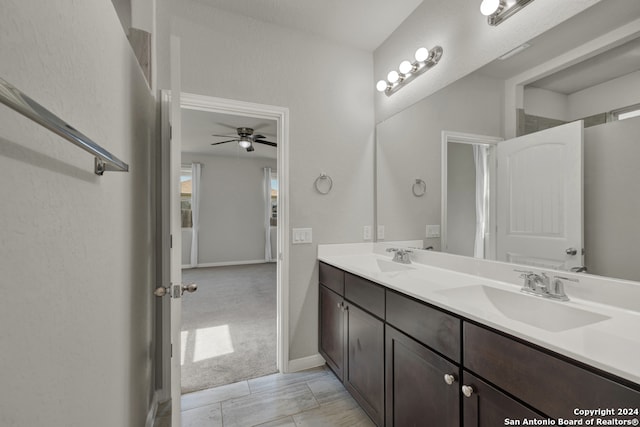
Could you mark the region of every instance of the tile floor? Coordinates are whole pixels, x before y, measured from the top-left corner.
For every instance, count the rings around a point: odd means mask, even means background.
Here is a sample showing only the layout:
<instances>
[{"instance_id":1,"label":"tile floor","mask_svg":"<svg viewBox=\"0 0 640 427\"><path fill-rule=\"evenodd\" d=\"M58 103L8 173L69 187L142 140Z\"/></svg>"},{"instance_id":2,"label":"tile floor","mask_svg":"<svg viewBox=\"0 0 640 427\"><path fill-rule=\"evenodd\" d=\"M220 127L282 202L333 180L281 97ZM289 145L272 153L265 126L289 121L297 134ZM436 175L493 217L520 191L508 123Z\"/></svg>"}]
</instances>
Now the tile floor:
<instances>
[{"instance_id":1,"label":"tile floor","mask_svg":"<svg viewBox=\"0 0 640 427\"><path fill-rule=\"evenodd\" d=\"M275 374L188 394L182 395L182 427L318 427L342 426L357 427L374 427L373 423L328 368L322 367L290 374ZM154 427L170 427L170 416L158 417Z\"/></svg>"}]
</instances>

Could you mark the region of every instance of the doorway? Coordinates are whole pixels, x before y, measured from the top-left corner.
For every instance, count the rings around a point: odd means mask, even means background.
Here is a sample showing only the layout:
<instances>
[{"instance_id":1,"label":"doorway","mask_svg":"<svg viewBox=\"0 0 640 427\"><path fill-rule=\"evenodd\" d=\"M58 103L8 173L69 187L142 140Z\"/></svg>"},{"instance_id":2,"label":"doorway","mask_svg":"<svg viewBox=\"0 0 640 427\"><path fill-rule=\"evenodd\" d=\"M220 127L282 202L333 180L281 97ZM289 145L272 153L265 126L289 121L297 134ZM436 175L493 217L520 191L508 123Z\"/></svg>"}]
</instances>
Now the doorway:
<instances>
[{"instance_id":1,"label":"doorway","mask_svg":"<svg viewBox=\"0 0 640 427\"><path fill-rule=\"evenodd\" d=\"M276 370L283 373L288 371L288 352L289 320L288 297L289 293L288 276L289 249L286 243L289 238L288 227L289 195L289 165L288 128L289 113L287 108L186 93L180 93L178 108L180 116L182 110L195 110L204 112L228 114L236 116L275 121L278 143L276 148L277 154L278 191L277 200L277 228L275 241L276 277ZM179 395L181 382L179 365L180 357L175 357L178 367L171 362L173 349L182 343L179 324L171 319L180 319L181 315L173 316L174 306L183 298L173 298L159 300L158 321L158 341L157 352L161 369L158 373L161 386L158 396L161 401L170 395ZM179 175L180 163L171 165L169 161L171 146L170 106L171 94L163 91L161 112L162 120L162 150L163 166L159 170L163 188L169 188L169 170ZM171 238L168 211L174 210L178 228L180 227L180 215L179 202L175 204L177 211L170 208L169 197L162 197L162 232L161 259L163 259L161 276L169 279L170 249L178 239ZM174 285L180 280L179 276L171 280ZM171 251L180 253L181 249L174 247ZM179 344L172 347L172 342ZM178 194L178 189L172 192ZM197 298L197 293L191 297ZM180 260L179 254L175 259ZM181 355L181 351L176 354Z\"/></svg>"},{"instance_id":2,"label":"doorway","mask_svg":"<svg viewBox=\"0 0 640 427\"><path fill-rule=\"evenodd\" d=\"M277 121L268 119L182 108L181 161L182 283L198 283L198 294L183 300L181 332L181 389L183 394L216 387L277 372L277 297L277 262L278 194Z\"/></svg>"}]
</instances>

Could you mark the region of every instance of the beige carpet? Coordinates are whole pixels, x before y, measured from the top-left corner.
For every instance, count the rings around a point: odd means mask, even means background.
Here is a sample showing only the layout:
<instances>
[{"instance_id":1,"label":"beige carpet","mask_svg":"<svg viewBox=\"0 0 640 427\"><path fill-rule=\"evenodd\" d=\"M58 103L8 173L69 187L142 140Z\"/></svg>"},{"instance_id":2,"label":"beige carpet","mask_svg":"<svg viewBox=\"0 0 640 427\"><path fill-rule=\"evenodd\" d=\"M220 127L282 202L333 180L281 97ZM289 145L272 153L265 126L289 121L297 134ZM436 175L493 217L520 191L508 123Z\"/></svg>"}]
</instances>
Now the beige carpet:
<instances>
[{"instance_id":1,"label":"beige carpet","mask_svg":"<svg viewBox=\"0 0 640 427\"><path fill-rule=\"evenodd\" d=\"M276 372L276 263L247 265L193 269L183 270L183 283L196 282L199 287L195 294L186 294L183 298L182 337L182 394L270 374Z\"/></svg>"}]
</instances>

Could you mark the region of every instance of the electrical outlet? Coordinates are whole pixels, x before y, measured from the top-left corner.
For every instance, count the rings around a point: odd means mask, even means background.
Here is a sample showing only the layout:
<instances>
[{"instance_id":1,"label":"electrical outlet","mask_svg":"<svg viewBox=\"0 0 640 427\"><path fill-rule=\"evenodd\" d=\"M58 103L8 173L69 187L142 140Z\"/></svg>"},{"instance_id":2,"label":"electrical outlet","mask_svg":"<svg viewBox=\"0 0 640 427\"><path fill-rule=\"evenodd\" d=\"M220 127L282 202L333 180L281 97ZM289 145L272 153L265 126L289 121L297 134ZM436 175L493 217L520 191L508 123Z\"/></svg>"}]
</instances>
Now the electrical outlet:
<instances>
[{"instance_id":1,"label":"electrical outlet","mask_svg":"<svg viewBox=\"0 0 640 427\"><path fill-rule=\"evenodd\" d=\"M440 225L427 225L426 228L426 237L429 238L436 238L440 237Z\"/></svg>"},{"instance_id":2,"label":"electrical outlet","mask_svg":"<svg viewBox=\"0 0 640 427\"><path fill-rule=\"evenodd\" d=\"M292 231L292 244L307 244L312 243L312 228L294 228Z\"/></svg>"},{"instance_id":3,"label":"electrical outlet","mask_svg":"<svg viewBox=\"0 0 640 427\"><path fill-rule=\"evenodd\" d=\"M363 227L363 240L367 241L372 240L372 227L368 225Z\"/></svg>"},{"instance_id":4,"label":"electrical outlet","mask_svg":"<svg viewBox=\"0 0 640 427\"><path fill-rule=\"evenodd\" d=\"M385 236L385 229L384 225L378 225L377 228L377 239L380 240L384 240Z\"/></svg>"}]
</instances>

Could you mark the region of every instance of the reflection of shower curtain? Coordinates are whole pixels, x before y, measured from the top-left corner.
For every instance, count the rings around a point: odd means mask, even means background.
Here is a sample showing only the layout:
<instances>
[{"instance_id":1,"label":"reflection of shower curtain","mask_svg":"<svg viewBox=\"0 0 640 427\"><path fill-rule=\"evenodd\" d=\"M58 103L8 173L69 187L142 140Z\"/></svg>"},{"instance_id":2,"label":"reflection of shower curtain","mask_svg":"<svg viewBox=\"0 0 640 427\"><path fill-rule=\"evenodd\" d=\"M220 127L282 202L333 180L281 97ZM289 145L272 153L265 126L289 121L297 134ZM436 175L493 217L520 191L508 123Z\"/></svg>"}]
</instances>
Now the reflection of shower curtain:
<instances>
[{"instance_id":1,"label":"reflection of shower curtain","mask_svg":"<svg viewBox=\"0 0 640 427\"><path fill-rule=\"evenodd\" d=\"M271 168L265 167L264 170L264 221L265 245L265 261L268 262L272 260L271 245L271 232L270 228L271 208L271 194L272 190L271 185L271 175L272 171Z\"/></svg>"},{"instance_id":2,"label":"reflection of shower curtain","mask_svg":"<svg viewBox=\"0 0 640 427\"><path fill-rule=\"evenodd\" d=\"M476 189L475 193L476 219L475 239L474 250L474 258L485 258L485 242L486 224L487 220L486 216L488 208L488 178L487 174L488 166L488 146L479 144L472 144L476 174Z\"/></svg>"},{"instance_id":3,"label":"reflection of shower curtain","mask_svg":"<svg viewBox=\"0 0 640 427\"><path fill-rule=\"evenodd\" d=\"M192 220L192 233L191 248L190 261L191 267L196 267L198 264L198 245L199 223L199 212L201 193L201 163L192 163L191 167L192 169L192 191L191 198Z\"/></svg>"}]
</instances>

